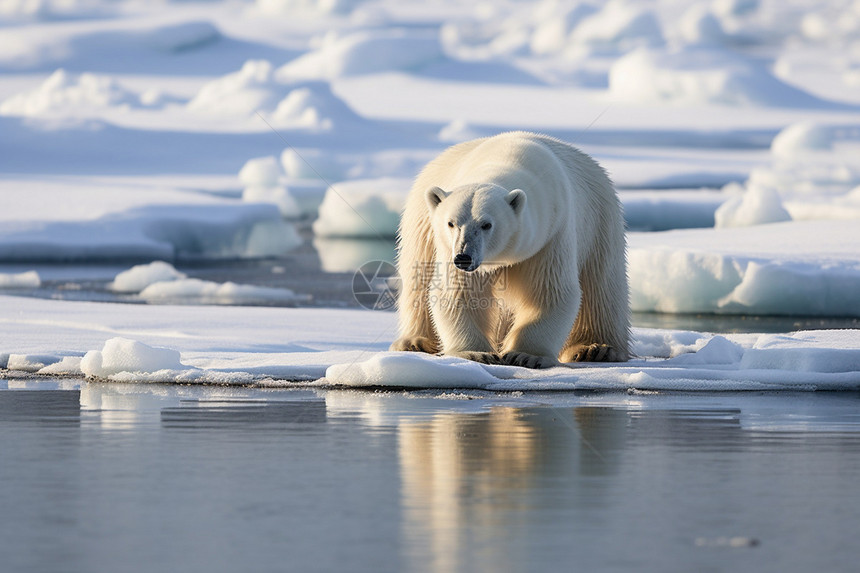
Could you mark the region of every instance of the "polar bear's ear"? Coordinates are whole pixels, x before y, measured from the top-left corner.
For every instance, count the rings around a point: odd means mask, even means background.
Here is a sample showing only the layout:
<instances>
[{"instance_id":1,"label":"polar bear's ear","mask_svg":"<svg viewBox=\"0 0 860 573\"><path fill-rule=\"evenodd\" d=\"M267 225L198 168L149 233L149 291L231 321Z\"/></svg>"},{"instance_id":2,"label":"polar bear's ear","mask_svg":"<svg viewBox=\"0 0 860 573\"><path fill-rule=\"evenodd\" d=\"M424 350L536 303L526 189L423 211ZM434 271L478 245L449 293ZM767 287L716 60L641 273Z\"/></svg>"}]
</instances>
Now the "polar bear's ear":
<instances>
[{"instance_id":1,"label":"polar bear's ear","mask_svg":"<svg viewBox=\"0 0 860 573\"><path fill-rule=\"evenodd\" d=\"M445 191L438 187L434 186L429 189L425 192L425 199L430 210L432 211L449 195Z\"/></svg>"},{"instance_id":2,"label":"polar bear's ear","mask_svg":"<svg viewBox=\"0 0 860 573\"><path fill-rule=\"evenodd\" d=\"M506 199L509 204L512 208L516 214L520 214L523 210L526 203L526 194L523 190L519 189L514 189L507 194Z\"/></svg>"}]
</instances>

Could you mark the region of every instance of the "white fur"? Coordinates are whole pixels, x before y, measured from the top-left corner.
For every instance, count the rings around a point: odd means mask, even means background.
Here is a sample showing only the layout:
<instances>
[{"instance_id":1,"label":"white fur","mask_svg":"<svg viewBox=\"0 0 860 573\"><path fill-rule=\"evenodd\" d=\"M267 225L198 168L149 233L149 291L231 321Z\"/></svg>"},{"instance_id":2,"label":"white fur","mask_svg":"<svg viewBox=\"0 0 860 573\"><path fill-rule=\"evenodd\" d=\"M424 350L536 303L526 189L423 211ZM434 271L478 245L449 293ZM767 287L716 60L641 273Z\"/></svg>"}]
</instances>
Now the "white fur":
<instances>
[{"instance_id":1,"label":"white fur","mask_svg":"<svg viewBox=\"0 0 860 573\"><path fill-rule=\"evenodd\" d=\"M555 360L627 360L629 339L629 314L624 231L621 207L611 181L599 165L579 150L554 138L525 132L513 132L454 145L428 164L418 176L408 198L400 226L398 264L403 286L399 296L400 336L391 349L439 352L487 361L494 356L507 363L534 366L555 364ZM477 269L469 273L454 266L456 255L461 266L470 261Z\"/></svg>"}]
</instances>

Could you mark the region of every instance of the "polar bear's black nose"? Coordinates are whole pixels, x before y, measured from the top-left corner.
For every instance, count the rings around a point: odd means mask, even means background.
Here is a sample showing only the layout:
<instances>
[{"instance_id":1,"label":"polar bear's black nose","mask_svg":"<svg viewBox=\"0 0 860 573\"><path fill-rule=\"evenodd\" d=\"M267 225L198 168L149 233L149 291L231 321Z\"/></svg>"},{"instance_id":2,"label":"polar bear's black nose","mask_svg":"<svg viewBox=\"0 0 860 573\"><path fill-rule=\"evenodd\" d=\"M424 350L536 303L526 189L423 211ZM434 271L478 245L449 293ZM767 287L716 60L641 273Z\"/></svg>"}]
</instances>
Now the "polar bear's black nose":
<instances>
[{"instance_id":1,"label":"polar bear's black nose","mask_svg":"<svg viewBox=\"0 0 860 573\"><path fill-rule=\"evenodd\" d=\"M472 270L472 258L467 254L457 254L454 258L454 264L458 269L467 271Z\"/></svg>"}]
</instances>

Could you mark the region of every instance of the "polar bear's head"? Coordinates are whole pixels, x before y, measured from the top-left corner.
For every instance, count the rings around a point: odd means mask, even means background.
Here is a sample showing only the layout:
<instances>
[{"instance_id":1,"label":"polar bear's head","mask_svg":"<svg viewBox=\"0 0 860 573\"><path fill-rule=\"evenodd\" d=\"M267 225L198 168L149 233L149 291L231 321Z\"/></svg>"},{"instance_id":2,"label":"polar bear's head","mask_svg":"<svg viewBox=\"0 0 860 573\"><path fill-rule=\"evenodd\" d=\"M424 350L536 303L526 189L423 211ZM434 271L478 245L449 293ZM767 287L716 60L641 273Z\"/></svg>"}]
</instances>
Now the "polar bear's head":
<instances>
[{"instance_id":1,"label":"polar bear's head","mask_svg":"<svg viewBox=\"0 0 860 573\"><path fill-rule=\"evenodd\" d=\"M526 193L519 189L509 191L497 185L489 184L465 185L448 192L438 187L429 188L424 195L429 209L432 228L437 244L437 253L441 260L451 262L460 270L470 272L475 271L485 262L491 267L504 262L505 251L518 234L526 199Z\"/></svg>"}]
</instances>

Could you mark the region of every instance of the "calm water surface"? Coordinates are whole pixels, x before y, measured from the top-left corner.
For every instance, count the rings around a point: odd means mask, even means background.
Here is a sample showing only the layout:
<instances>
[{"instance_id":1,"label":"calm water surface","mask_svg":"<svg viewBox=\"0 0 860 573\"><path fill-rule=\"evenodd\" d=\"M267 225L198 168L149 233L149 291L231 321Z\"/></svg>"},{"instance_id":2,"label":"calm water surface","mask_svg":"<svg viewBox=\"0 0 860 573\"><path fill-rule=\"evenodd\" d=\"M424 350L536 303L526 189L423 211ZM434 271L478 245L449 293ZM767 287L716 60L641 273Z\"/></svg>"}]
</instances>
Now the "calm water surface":
<instances>
[{"instance_id":1,"label":"calm water surface","mask_svg":"<svg viewBox=\"0 0 860 573\"><path fill-rule=\"evenodd\" d=\"M258 389L88 383L74 380L0 380L0 552L3 572L262 571L856 571L860 553L856 538L860 522L860 396L853 394L641 394L374 392L306 389L268 391Z\"/></svg>"}]
</instances>

